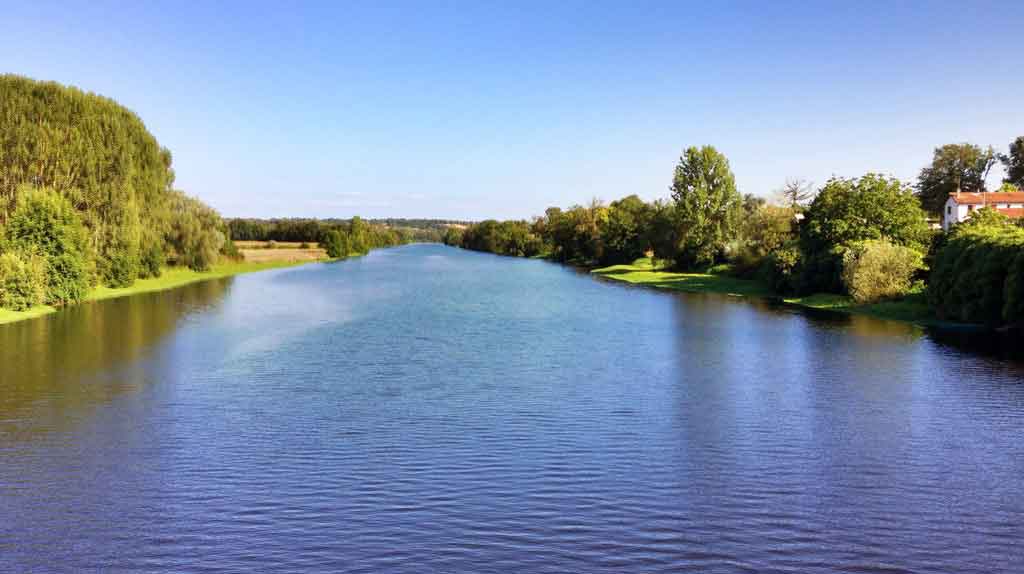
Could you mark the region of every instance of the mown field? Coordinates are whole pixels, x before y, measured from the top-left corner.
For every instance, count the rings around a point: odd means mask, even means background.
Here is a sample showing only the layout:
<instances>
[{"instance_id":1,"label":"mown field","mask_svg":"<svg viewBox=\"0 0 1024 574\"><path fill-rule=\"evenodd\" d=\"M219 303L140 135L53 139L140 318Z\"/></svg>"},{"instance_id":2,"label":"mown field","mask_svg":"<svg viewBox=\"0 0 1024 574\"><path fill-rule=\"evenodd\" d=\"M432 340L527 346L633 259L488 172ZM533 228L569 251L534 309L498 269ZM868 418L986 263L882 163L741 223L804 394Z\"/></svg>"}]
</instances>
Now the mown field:
<instances>
[{"instance_id":1,"label":"mown field","mask_svg":"<svg viewBox=\"0 0 1024 574\"><path fill-rule=\"evenodd\" d=\"M328 259L327 252L315 242L304 243L300 242L251 241L235 241L236 246L246 262L253 263L288 262L294 262L315 261Z\"/></svg>"}]
</instances>

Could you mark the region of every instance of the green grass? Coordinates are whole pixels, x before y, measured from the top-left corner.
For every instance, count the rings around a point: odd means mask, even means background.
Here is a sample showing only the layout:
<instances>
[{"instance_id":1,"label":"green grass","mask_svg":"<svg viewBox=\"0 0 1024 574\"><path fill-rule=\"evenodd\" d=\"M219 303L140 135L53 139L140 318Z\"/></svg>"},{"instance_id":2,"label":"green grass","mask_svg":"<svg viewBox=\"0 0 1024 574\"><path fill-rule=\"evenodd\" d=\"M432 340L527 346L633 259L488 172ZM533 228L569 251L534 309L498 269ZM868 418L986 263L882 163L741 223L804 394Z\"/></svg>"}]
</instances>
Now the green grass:
<instances>
[{"instance_id":1,"label":"green grass","mask_svg":"<svg viewBox=\"0 0 1024 574\"><path fill-rule=\"evenodd\" d=\"M866 315L886 319L925 324L935 321L927 304L922 290L917 290L898 300L867 304L857 304L848 296L821 293L803 297L781 298L760 281L740 279L725 274L716 268L714 273L683 273L668 271L661 265L652 263L650 259L642 258L629 265L618 265L592 270L595 275L634 284L677 291L696 293L717 293L736 296L777 298L785 303L814 309Z\"/></svg>"},{"instance_id":2,"label":"green grass","mask_svg":"<svg viewBox=\"0 0 1024 574\"><path fill-rule=\"evenodd\" d=\"M100 286L92 290L86 298L87 301L102 300L176 288L194 282L277 268L294 266L309 263L309 261L294 262L275 261L259 263L233 262L215 265L209 272L198 272L185 268L165 268L159 278L137 280L132 286L123 288L113 288ZM38 317L57 311L57 308L50 306L37 306L21 312L0 309L0 324L9 323Z\"/></svg>"}]
</instances>

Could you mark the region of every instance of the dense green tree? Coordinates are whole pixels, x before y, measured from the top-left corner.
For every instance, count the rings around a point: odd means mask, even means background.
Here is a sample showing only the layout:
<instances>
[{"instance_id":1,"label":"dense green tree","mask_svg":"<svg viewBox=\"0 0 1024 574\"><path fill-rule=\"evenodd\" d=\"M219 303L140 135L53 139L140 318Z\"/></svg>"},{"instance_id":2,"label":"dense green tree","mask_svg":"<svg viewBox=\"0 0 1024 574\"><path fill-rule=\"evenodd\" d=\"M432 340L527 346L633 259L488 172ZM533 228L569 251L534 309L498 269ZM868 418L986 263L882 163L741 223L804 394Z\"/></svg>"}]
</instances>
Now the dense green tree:
<instances>
[{"instance_id":1,"label":"dense green tree","mask_svg":"<svg viewBox=\"0 0 1024 574\"><path fill-rule=\"evenodd\" d=\"M990 324L1024 324L1024 230L996 218L982 216L976 220L955 226L934 256L928 282L928 299L939 318Z\"/></svg>"},{"instance_id":2,"label":"dense green tree","mask_svg":"<svg viewBox=\"0 0 1024 574\"><path fill-rule=\"evenodd\" d=\"M226 238L225 234L222 230L223 225L217 212L197 199L190 197L179 191L173 191L171 195L171 203L170 208L172 216L167 242L172 252L171 256L177 263L198 271L206 271L215 263Z\"/></svg>"},{"instance_id":3,"label":"dense green tree","mask_svg":"<svg viewBox=\"0 0 1024 574\"><path fill-rule=\"evenodd\" d=\"M643 256L646 250L650 248L648 233L651 223L651 207L634 194L622 199L612 202L607 209L607 217L602 220L600 231L603 246L602 263L608 265L622 263L629 263Z\"/></svg>"},{"instance_id":4,"label":"dense green tree","mask_svg":"<svg viewBox=\"0 0 1024 574\"><path fill-rule=\"evenodd\" d=\"M1000 154L1000 159L1004 166L1006 172L1003 182L1012 184L1018 188L1024 188L1024 136L1020 136L1010 143L1009 148L1009 154Z\"/></svg>"},{"instance_id":5,"label":"dense green tree","mask_svg":"<svg viewBox=\"0 0 1024 574\"><path fill-rule=\"evenodd\" d=\"M684 152L676 168L671 191L675 202L681 239L676 261L682 267L706 266L712 264L736 234L742 213L742 198L736 189L734 177L726 158L712 146L704 146L700 148L690 147Z\"/></svg>"},{"instance_id":6,"label":"dense green tree","mask_svg":"<svg viewBox=\"0 0 1024 574\"><path fill-rule=\"evenodd\" d=\"M325 250L328 256L332 258L347 258L352 251L350 245L349 236L344 230L336 228L327 232L321 245Z\"/></svg>"},{"instance_id":7,"label":"dense green tree","mask_svg":"<svg viewBox=\"0 0 1024 574\"><path fill-rule=\"evenodd\" d=\"M873 174L868 174L859 178L832 178L820 191L806 212L802 230L802 240L808 252L818 252L860 241L874 239L887 239L895 244L909 247L923 252L928 244L930 233L925 216L911 188L894 178Z\"/></svg>"},{"instance_id":8,"label":"dense green tree","mask_svg":"<svg viewBox=\"0 0 1024 574\"><path fill-rule=\"evenodd\" d=\"M925 210L933 214L940 214L951 192L985 192L985 178L998 157L991 147L985 149L973 144L963 143L944 145L935 149L932 163L923 169L918 178L917 193Z\"/></svg>"},{"instance_id":9,"label":"dense green tree","mask_svg":"<svg viewBox=\"0 0 1024 574\"><path fill-rule=\"evenodd\" d=\"M88 244L87 232L77 212L68 200L53 190L22 187L18 191L18 206L9 217L4 232L4 251L28 254L37 254L45 260L46 281L45 302L54 305L62 305L83 300L91 284L93 266Z\"/></svg>"},{"instance_id":10,"label":"dense green tree","mask_svg":"<svg viewBox=\"0 0 1024 574\"><path fill-rule=\"evenodd\" d=\"M97 268L102 280L113 285L128 285L139 273L140 253L153 244L161 243L167 226L165 206L173 176L170 153L161 148L136 115L110 99L51 82L41 82L13 75L2 75L0 79L0 224L16 209L23 184L53 189L76 207L88 231L89 249L96 254Z\"/></svg>"},{"instance_id":11,"label":"dense green tree","mask_svg":"<svg viewBox=\"0 0 1024 574\"><path fill-rule=\"evenodd\" d=\"M807 210L800 230L801 258L801 278L799 290L807 292L821 291L836 292L844 290L840 278L844 249L854 242L885 239L894 244L910 248L921 253L927 250L931 234L923 211L911 188L895 179L875 174L868 174L857 179L833 178L822 188Z\"/></svg>"}]
</instances>

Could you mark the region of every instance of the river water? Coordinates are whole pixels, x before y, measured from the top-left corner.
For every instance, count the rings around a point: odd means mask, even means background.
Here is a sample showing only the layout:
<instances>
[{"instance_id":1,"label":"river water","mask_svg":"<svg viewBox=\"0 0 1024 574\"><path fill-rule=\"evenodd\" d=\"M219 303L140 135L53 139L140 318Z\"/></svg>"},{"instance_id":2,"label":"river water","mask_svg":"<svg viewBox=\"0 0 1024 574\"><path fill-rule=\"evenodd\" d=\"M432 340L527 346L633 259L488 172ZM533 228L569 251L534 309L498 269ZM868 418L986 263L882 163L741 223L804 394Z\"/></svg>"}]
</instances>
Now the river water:
<instances>
[{"instance_id":1,"label":"river water","mask_svg":"<svg viewBox=\"0 0 1024 574\"><path fill-rule=\"evenodd\" d=\"M614 283L547 262L500 257L433 245L410 245L339 263L309 265L196 284L173 291L87 304L37 320L0 327L0 571L7 572L794 572L1024 572L1024 364L1013 361L1020 343L933 334L899 323L814 314L721 296L669 294Z\"/></svg>"}]
</instances>

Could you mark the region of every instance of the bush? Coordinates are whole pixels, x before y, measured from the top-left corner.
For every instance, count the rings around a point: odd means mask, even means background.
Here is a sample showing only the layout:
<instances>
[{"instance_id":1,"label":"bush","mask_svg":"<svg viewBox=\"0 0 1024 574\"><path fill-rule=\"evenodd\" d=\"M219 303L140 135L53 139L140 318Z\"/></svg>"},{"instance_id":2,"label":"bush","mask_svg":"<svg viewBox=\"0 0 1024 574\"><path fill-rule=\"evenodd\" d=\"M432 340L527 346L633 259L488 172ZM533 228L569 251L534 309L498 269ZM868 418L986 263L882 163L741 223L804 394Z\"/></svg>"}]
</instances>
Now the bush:
<instances>
[{"instance_id":1,"label":"bush","mask_svg":"<svg viewBox=\"0 0 1024 574\"><path fill-rule=\"evenodd\" d=\"M770 286L773 291L782 294L790 294L798 291L800 274L802 266L802 257L801 252L794 244L780 249L765 258L760 269L762 280Z\"/></svg>"},{"instance_id":2,"label":"bush","mask_svg":"<svg viewBox=\"0 0 1024 574\"><path fill-rule=\"evenodd\" d=\"M240 261L244 259L244 257L235 244L232 239L226 239L220 250L221 255L232 261Z\"/></svg>"},{"instance_id":3,"label":"bush","mask_svg":"<svg viewBox=\"0 0 1024 574\"><path fill-rule=\"evenodd\" d=\"M922 255L917 251L882 240L871 240L853 244L843 255L842 284L857 303L869 303L906 294L911 287L914 275L922 264Z\"/></svg>"},{"instance_id":4,"label":"bush","mask_svg":"<svg viewBox=\"0 0 1024 574\"><path fill-rule=\"evenodd\" d=\"M347 234L338 229L334 229L326 233L322 246L323 246L329 258L335 259L347 257L350 252L350 242Z\"/></svg>"},{"instance_id":5,"label":"bush","mask_svg":"<svg viewBox=\"0 0 1024 574\"><path fill-rule=\"evenodd\" d=\"M90 286L93 270L92 261L88 254L85 229L76 211L66 199L49 189L21 189L16 209L9 219L5 234L7 242L15 251L37 253L45 260L47 283L45 301L50 304L59 305L79 301L84 298Z\"/></svg>"},{"instance_id":6,"label":"bush","mask_svg":"<svg viewBox=\"0 0 1024 574\"><path fill-rule=\"evenodd\" d=\"M37 305L43 304L46 296L46 262L42 257L31 253L22 255L12 252L0 254L0 308L18 311L22 311Z\"/></svg>"},{"instance_id":7,"label":"bush","mask_svg":"<svg viewBox=\"0 0 1024 574\"><path fill-rule=\"evenodd\" d=\"M929 279L928 298L938 317L985 324L1020 323L1024 318L1024 262L1020 261L1024 248L1024 230L1004 222L993 225L957 225L936 253Z\"/></svg>"},{"instance_id":8,"label":"bush","mask_svg":"<svg viewBox=\"0 0 1024 574\"><path fill-rule=\"evenodd\" d=\"M141 256L139 268L140 268L139 275L142 278L153 278L160 277L165 260L164 252L158 244L153 244L144 249Z\"/></svg>"},{"instance_id":9,"label":"bush","mask_svg":"<svg viewBox=\"0 0 1024 574\"><path fill-rule=\"evenodd\" d=\"M104 283L111 287L129 287L140 274L139 262L134 250L117 243L111 243L112 250L107 253L105 257L99 257L99 271Z\"/></svg>"}]
</instances>

